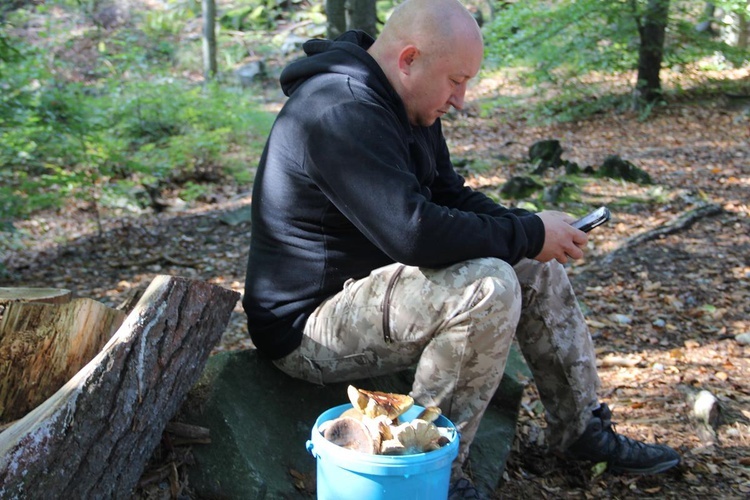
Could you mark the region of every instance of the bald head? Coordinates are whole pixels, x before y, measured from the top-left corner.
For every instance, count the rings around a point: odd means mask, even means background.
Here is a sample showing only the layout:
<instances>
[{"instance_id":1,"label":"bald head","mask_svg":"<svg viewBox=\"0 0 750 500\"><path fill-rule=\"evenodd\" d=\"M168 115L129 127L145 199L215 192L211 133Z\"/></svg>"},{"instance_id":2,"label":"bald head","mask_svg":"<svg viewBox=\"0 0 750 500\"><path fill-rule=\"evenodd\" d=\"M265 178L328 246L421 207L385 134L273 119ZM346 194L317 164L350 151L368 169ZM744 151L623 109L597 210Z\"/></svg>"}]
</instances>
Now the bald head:
<instances>
[{"instance_id":1,"label":"bald head","mask_svg":"<svg viewBox=\"0 0 750 500\"><path fill-rule=\"evenodd\" d=\"M480 68L483 55L483 43L480 29L472 15L458 0L407 0L396 8L386 23L380 35L368 51L382 69L391 84L402 99L412 125L428 126L453 107L461 109L468 80L476 75Z\"/></svg>"},{"instance_id":2,"label":"bald head","mask_svg":"<svg viewBox=\"0 0 750 500\"><path fill-rule=\"evenodd\" d=\"M452 47L457 43L475 42L482 43L482 36L479 27L470 12L457 0L407 0L396 8L387 21L378 39L381 45L400 46L411 44L415 45L426 51L444 51Z\"/></svg>"}]
</instances>

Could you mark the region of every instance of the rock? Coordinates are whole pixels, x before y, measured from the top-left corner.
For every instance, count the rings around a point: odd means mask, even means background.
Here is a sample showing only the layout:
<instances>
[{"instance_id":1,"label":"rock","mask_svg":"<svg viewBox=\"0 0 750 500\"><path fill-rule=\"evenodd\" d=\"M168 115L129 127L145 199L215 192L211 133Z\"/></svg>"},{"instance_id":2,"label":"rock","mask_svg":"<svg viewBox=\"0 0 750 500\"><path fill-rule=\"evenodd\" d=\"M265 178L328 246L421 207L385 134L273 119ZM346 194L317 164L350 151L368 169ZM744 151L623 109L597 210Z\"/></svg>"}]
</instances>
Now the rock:
<instances>
[{"instance_id":1,"label":"rock","mask_svg":"<svg viewBox=\"0 0 750 500\"><path fill-rule=\"evenodd\" d=\"M529 177L523 176L512 176L503 186L500 191L504 198L521 199L527 197L536 191L543 189L544 186Z\"/></svg>"},{"instance_id":2,"label":"rock","mask_svg":"<svg viewBox=\"0 0 750 500\"><path fill-rule=\"evenodd\" d=\"M208 445L194 447L195 464L188 471L190 485L197 496L203 498L309 498L309 493L297 491L294 478L315 478L316 460L306 450L312 427L319 416L329 409L347 402L347 383L318 386L291 378L279 371L270 361L260 358L254 350L221 353L210 358L201 380L190 393L177 421L210 429L212 443ZM500 387L485 414L476 436L469 459L476 486L488 495L494 492L502 475L513 442L518 411L525 382L530 376L524 360L514 348L511 352ZM407 370L393 375L357 381L358 386L400 394L408 394L414 371Z\"/></svg>"},{"instance_id":3,"label":"rock","mask_svg":"<svg viewBox=\"0 0 750 500\"><path fill-rule=\"evenodd\" d=\"M529 159L536 167L533 173L538 175L549 169L553 169L558 167L562 164L561 157L563 150L558 140L543 140L535 143L529 148Z\"/></svg>"},{"instance_id":4,"label":"rock","mask_svg":"<svg viewBox=\"0 0 750 500\"><path fill-rule=\"evenodd\" d=\"M560 201L564 199L567 194L575 187L572 183L564 181L559 181L549 188L545 189L543 196L543 201L546 203L556 204Z\"/></svg>"},{"instance_id":5,"label":"rock","mask_svg":"<svg viewBox=\"0 0 750 500\"><path fill-rule=\"evenodd\" d=\"M566 175L574 175L578 174L582 172L582 168L578 163L566 160L562 160L562 165L564 166Z\"/></svg>"},{"instance_id":6,"label":"rock","mask_svg":"<svg viewBox=\"0 0 750 500\"><path fill-rule=\"evenodd\" d=\"M735 336L735 341L741 345L750 345L750 333L742 333Z\"/></svg>"},{"instance_id":7,"label":"rock","mask_svg":"<svg viewBox=\"0 0 750 500\"><path fill-rule=\"evenodd\" d=\"M289 54L296 51L300 50L303 44L308 41L309 37L304 37L291 33L285 38L279 50L284 54Z\"/></svg>"},{"instance_id":8,"label":"rock","mask_svg":"<svg viewBox=\"0 0 750 500\"><path fill-rule=\"evenodd\" d=\"M616 179L621 179L639 184L652 184L651 176L646 172L633 164L623 159L616 155L610 155L604 161L596 174L600 177L606 177Z\"/></svg>"},{"instance_id":9,"label":"rock","mask_svg":"<svg viewBox=\"0 0 750 500\"><path fill-rule=\"evenodd\" d=\"M245 223L250 223L252 211L251 205L247 205L237 209L225 212L219 216L219 221L230 226L236 226Z\"/></svg>"},{"instance_id":10,"label":"rock","mask_svg":"<svg viewBox=\"0 0 750 500\"><path fill-rule=\"evenodd\" d=\"M237 69L235 73L238 78L240 83L243 88L249 87L256 81L266 77L265 63L261 60L257 60L249 63Z\"/></svg>"},{"instance_id":11,"label":"rock","mask_svg":"<svg viewBox=\"0 0 750 500\"><path fill-rule=\"evenodd\" d=\"M717 439L716 429L718 428L720 421L721 409L718 400L713 394L706 390L701 390L697 395L693 407L693 415L696 421L696 433L704 444L712 444L716 443Z\"/></svg>"}]
</instances>

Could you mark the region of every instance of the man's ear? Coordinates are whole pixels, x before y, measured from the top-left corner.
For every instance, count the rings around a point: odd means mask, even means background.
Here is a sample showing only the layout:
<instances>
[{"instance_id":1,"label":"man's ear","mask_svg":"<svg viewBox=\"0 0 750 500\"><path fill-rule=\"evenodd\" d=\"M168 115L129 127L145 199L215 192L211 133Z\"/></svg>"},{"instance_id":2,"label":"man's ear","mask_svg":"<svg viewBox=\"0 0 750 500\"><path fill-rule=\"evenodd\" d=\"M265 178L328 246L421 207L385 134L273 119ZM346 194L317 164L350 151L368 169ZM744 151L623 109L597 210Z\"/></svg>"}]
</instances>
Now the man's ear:
<instances>
[{"instance_id":1,"label":"man's ear","mask_svg":"<svg viewBox=\"0 0 750 500\"><path fill-rule=\"evenodd\" d=\"M416 59L420 56L420 52L414 45L409 45L404 47L400 53L398 61L399 65L399 70L405 74L409 74L412 66Z\"/></svg>"}]
</instances>

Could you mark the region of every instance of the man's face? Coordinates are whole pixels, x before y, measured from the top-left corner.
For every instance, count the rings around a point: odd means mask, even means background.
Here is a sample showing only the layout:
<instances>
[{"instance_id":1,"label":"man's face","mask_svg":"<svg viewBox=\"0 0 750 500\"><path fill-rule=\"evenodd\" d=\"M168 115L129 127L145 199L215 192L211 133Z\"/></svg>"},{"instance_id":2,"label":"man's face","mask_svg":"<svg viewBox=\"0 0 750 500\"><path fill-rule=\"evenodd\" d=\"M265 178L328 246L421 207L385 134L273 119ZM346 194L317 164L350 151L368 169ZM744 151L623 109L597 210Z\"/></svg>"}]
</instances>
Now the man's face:
<instances>
[{"instance_id":1,"label":"man's face","mask_svg":"<svg viewBox=\"0 0 750 500\"><path fill-rule=\"evenodd\" d=\"M480 41L476 43L466 43L443 51L432 53L418 52L410 66L410 71L404 78L401 96L404 102L411 125L428 127L451 108L462 109L468 81L476 75L480 68L483 55L483 48Z\"/></svg>"}]
</instances>

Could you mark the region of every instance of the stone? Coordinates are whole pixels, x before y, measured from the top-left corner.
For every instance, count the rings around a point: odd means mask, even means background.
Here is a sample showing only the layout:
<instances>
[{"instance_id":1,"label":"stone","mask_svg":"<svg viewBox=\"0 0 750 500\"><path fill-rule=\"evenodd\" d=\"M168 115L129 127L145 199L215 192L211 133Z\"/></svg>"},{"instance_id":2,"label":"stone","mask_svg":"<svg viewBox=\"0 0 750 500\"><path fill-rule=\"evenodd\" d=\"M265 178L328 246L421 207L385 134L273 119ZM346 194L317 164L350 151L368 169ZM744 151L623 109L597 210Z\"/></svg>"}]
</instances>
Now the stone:
<instances>
[{"instance_id":1,"label":"stone","mask_svg":"<svg viewBox=\"0 0 750 500\"><path fill-rule=\"evenodd\" d=\"M200 381L191 392L176 420L210 429L211 444L194 446L195 463L188 469L189 485L199 498L309 498L316 473L316 460L306 449L313 425L321 414L332 407L349 403L347 396L348 382L321 386L294 379L281 372L269 361L262 358L253 350L220 353L210 358ZM508 360L503 380L481 423L469 457L472 472L477 488L489 494L498 486L513 442L517 417L524 385L531 375L515 346ZM392 375L356 381L357 387L380 391L408 394L414 371L408 370Z\"/></svg>"},{"instance_id":2,"label":"stone","mask_svg":"<svg viewBox=\"0 0 750 500\"><path fill-rule=\"evenodd\" d=\"M240 83L243 88L252 86L253 83L266 77L266 70L264 61L260 60L256 60L244 65L238 69L237 69L235 73Z\"/></svg>"},{"instance_id":3,"label":"stone","mask_svg":"<svg viewBox=\"0 0 750 500\"><path fill-rule=\"evenodd\" d=\"M616 155L609 155L604 161L597 173L597 176L623 180L639 184L651 184L652 180L649 174L632 163L623 159Z\"/></svg>"},{"instance_id":4,"label":"stone","mask_svg":"<svg viewBox=\"0 0 750 500\"><path fill-rule=\"evenodd\" d=\"M557 140L543 140L534 143L529 149L529 159L536 167L533 173L538 175L549 169L554 169L562 165L561 157L563 152L560 142Z\"/></svg>"},{"instance_id":5,"label":"stone","mask_svg":"<svg viewBox=\"0 0 750 500\"><path fill-rule=\"evenodd\" d=\"M526 198L535 192L544 188L545 187L530 177L524 176L513 176L503 185L500 191L501 195L505 198L520 199Z\"/></svg>"}]
</instances>

